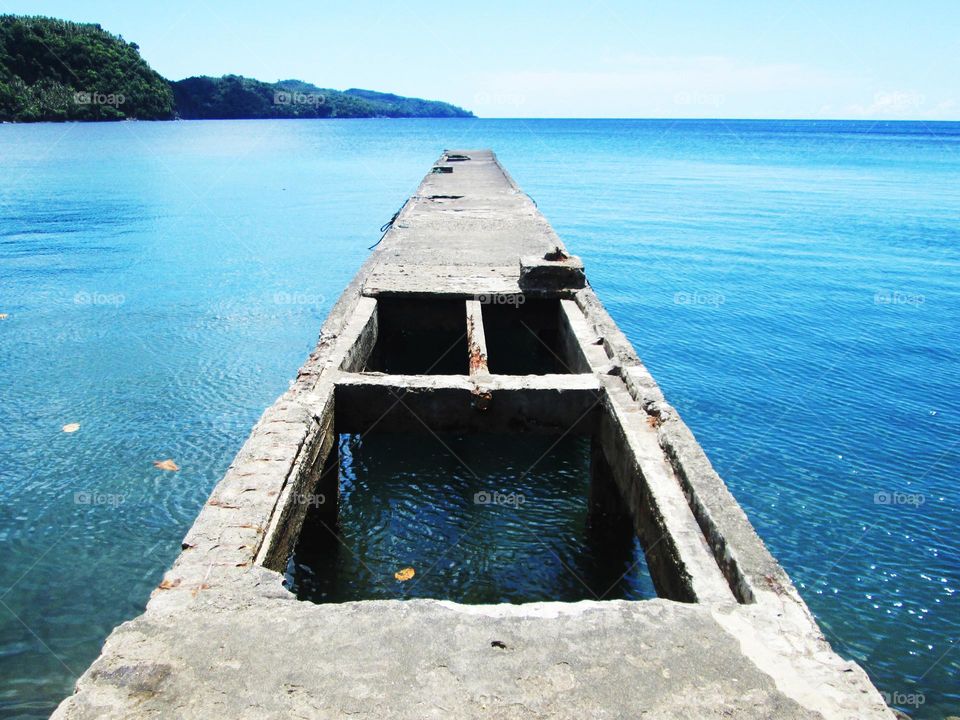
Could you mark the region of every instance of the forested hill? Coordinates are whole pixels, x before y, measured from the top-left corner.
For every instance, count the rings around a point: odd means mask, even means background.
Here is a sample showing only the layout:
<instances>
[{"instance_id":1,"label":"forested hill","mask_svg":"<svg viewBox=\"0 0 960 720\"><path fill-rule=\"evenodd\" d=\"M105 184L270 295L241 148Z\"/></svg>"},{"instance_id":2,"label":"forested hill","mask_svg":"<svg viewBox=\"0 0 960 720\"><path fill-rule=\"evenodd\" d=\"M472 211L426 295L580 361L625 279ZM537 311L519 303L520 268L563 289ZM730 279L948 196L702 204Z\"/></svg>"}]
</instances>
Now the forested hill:
<instances>
[{"instance_id":1,"label":"forested hill","mask_svg":"<svg viewBox=\"0 0 960 720\"><path fill-rule=\"evenodd\" d=\"M473 117L472 113L447 103L410 98L364 90L339 91L323 88L298 80L286 80L275 83L268 83L240 76L229 75L220 78L194 77L172 83L178 114L182 119L291 118L440 117Z\"/></svg>"},{"instance_id":2,"label":"forested hill","mask_svg":"<svg viewBox=\"0 0 960 720\"><path fill-rule=\"evenodd\" d=\"M123 119L131 117L142 119L171 119L174 115L173 95L169 83L140 57L138 46L111 34L94 24L82 24L47 18L4 15L0 17L0 120L14 121Z\"/></svg>"},{"instance_id":3,"label":"forested hill","mask_svg":"<svg viewBox=\"0 0 960 720\"><path fill-rule=\"evenodd\" d=\"M474 117L473 113L456 106L444 102L424 100L416 98L405 97L392 94L360 89L347 89L345 94L355 98L359 98L370 104L378 110L382 109L381 114L388 116L407 117Z\"/></svg>"},{"instance_id":4,"label":"forested hill","mask_svg":"<svg viewBox=\"0 0 960 720\"><path fill-rule=\"evenodd\" d=\"M472 117L472 113L450 104L358 89L343 91L321 88L296 79L269 83L230 74L220 78L194 77L172 83L153 70L140 55L138 46L108 32L96 24L83 24L49 18L0 15L0 121L39 121L149 119L334 118L395 117Z\"/></svg>"}]
</instances>

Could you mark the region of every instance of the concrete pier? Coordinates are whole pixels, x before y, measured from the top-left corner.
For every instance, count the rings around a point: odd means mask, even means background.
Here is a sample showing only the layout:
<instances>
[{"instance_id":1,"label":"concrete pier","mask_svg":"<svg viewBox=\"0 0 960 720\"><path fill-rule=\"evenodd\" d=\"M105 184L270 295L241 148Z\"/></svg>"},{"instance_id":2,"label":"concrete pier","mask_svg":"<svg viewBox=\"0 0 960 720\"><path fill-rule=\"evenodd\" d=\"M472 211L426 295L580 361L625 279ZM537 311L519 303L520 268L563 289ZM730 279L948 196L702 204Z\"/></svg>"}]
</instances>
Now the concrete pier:
<instances>
[{"instance_id":1,"label":"concrete pier","mask_svg":"<svg viewBox=\"0 0 960 720\"><path fill-rule=\"evenodd\" d=\"M182 552L152 595L144 614L116 628L54 718L185 717L276 718L586 718L893 718L862 668L835 655L788 577L766 548L696 441L590 287L582 265L488 150L455 150L441 156L333 308L318 343L287 393L265 412L182 542ZM368 601L324 605L298 601L282 584L284 568L301 532L310 498L322 493L336 513L337 435L382 430L574 434L591 437L592 503L634 525L659 597L644 601L545 602L516 605L463 605L444 600Z\"/></svg>"}]
</instances>

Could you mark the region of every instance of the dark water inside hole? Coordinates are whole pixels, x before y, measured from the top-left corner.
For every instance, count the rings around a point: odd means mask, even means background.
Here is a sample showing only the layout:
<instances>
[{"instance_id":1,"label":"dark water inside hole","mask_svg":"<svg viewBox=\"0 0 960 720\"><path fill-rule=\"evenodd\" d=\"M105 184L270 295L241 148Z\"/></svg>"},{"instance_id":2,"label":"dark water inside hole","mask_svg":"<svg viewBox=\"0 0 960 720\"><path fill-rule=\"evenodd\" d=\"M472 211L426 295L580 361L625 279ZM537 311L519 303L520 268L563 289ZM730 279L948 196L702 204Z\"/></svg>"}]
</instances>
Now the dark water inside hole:
<instances>
[{"instance_id":1,"label":"dark water inside hole","mask_svg":"<svg viewBox=\"0 0 960 720\"><path fill-rule=\"evenodd\" d=\"M395 297L378 300L378 335L376 344L368 362L367 369L393 374L468 374L468 362L466 308L463 299L438 299L408 298L400 299Z\"/></svg>"},{"instance_id":2,"label":"dark water inside hole","mask_svg":"<svg viewBox=\"0 0 960 720\"><path fill-rule=\"evenodd\" d=\"M466 329L462 329L410 329L394 330L387 333L373 355L377 360L371 364L371 369L391 374L467 375L469 371Z\"/></svg>"},{"instance_id":3,"label":"dark water inside hole","mask_svg":"<svg viewBox=\"0 0 960 720\"><path fill-rule=\"evenodd\" d=\"M482 436L376 433L341 437L341 494L339 519L336 523L315 507L308 516L296 548L288 563L286 583L300 599L318 602L425 597L468 603L571 601L586 599L642 599L656 596L639 544L630 530L613 534L588 526L590 440L584 437ZM416 570L413 579L399 582L394 573L409 566Z\"/></svg>"},{"instance_id":4,"label":"dark water inside hole","mask_svg":"<svg viewBox=\"0 0 960 720\"><path fill-rule=\"evenodd\" d=\"M496 374L523 375L536 375L571 372L567 364L563 361L555 338L556 330L551 328L540 328L528 323L519 323L498 328L487 327L488 364L490 372Z\"/></svg>"},{"instance_id":5,"label":"dark water inside hole","mask_svg":"<svg viewBox=\"0 0 960 720\"><path fill-rule=\"evenodd\" d=\"M559 301L527 300L520 305L506 304L483 304L483 315L490 373L519 375L534 374L565 373L571 372L567 362L563 360L559 340L558 320L560 311Z\"/></svg>"}]
</instances>

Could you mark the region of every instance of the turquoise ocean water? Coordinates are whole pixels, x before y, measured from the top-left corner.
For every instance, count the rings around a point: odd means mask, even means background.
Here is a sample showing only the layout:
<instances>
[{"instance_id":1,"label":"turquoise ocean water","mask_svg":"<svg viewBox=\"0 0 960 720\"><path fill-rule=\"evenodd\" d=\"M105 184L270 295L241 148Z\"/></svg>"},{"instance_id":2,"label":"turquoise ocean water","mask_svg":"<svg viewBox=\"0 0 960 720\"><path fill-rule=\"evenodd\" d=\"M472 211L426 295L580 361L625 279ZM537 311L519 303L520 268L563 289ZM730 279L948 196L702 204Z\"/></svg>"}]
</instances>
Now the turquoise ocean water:
<instances>
[{"instance_id":1,"label":"turquoise ocean water","mask_svg":"<svg viewBox=\"0 0 960 720\"><path fill-rule=\"evenodd\" d=\"M321 322L387 221L444 148L492 147L575 253L583 256L592 283L799 589L839 653L862 664L880 688L895 698L923 696L923 705L904 708L920 718L960 714L960 541L958 535L960 441L960 124L736 121L357 120L145 123L0 126L0 314L0 465L0 716L45 718L95 656L111 627L139 613L200 507L261 412L284 389L315 342ZM178 474L156 470L152 463L170 457L183 469Z\"/></svg>"}]
</instances>

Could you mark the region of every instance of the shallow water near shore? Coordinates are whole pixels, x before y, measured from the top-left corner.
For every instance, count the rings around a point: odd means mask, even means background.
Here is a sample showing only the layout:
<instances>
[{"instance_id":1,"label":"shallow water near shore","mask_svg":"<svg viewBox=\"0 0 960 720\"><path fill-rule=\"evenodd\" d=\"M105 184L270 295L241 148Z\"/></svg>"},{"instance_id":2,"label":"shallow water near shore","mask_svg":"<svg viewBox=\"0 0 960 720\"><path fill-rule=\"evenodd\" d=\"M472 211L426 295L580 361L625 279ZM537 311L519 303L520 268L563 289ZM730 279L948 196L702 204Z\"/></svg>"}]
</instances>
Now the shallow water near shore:
<instances>
[{"instance_id":1,"label":"shallow water near shore","mask_svg":"<svg viewBox=\"0 0 960 720\"><path fill-rule=\"evenodd\" d=\"M29 125L0 126L0 315L0 548L0 716L46 717L93 659L112 626L137 615L179 549L179 542L261 412L282 392L316 341L321 322L389 219L444 148L492 147L572 250L584 259L591 283L701 443L772 552L786 568L837 651L863 665L880 689L918 718L960 714L958 480L960 454L960 124L719 121L462 120L270 121ZM152 462L172 458L180 471L157 470Z\"/></svg>"}]
</instances>

